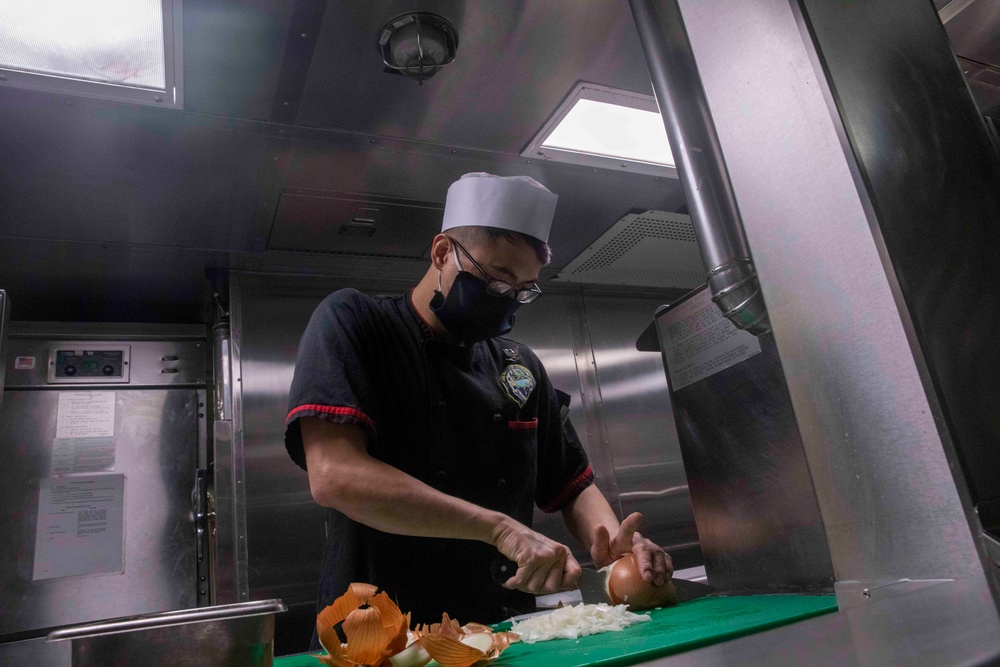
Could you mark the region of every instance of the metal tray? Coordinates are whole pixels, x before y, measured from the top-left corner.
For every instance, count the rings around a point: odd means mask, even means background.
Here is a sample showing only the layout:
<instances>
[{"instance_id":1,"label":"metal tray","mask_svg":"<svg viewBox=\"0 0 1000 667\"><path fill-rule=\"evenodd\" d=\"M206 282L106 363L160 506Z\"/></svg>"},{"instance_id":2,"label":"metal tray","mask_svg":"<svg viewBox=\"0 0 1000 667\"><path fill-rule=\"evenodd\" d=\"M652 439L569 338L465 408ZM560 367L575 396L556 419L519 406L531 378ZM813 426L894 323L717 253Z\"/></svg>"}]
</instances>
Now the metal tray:
<instances>
[{"instance_id":1,"label":"metal tray","mask_svg":"<svg viewBox=\"0 0 1000 667\"><path fill-rule=\"evenodd\" d=\"M163 612L116 619L56 630L48 635L48 641L72 640L72 664L76 667L87 667L99 665L135 665L192 667L209 666L238 666L267 667L273 664L274 614L286 611L285 605L278 599Z\"/></svg>"}]
</instances>

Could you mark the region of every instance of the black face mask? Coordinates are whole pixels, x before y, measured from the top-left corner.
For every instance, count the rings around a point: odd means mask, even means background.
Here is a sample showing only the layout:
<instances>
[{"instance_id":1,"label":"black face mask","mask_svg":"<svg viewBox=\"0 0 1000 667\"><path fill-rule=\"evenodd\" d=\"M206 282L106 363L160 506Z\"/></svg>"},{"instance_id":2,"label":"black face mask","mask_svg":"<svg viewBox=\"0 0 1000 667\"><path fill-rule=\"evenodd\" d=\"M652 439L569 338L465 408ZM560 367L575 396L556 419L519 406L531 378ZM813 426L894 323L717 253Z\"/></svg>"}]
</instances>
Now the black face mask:
<instances>
[{"instance_id":1,"label":"black face mask","mask_svg":"<svg viewBox=\"0 0 1000 667\"><path fill-rule=\"evenodd\" d=\"M521 304L515 300L508 297L497 297L487 292L487 284L467 271L459 271L446 297L440 292L440 276L439 286L430 302L430 308L449 332L465 343L471 343L506 334L512 329L515 319L515 312Z\"/></svg>"}]
</instances>

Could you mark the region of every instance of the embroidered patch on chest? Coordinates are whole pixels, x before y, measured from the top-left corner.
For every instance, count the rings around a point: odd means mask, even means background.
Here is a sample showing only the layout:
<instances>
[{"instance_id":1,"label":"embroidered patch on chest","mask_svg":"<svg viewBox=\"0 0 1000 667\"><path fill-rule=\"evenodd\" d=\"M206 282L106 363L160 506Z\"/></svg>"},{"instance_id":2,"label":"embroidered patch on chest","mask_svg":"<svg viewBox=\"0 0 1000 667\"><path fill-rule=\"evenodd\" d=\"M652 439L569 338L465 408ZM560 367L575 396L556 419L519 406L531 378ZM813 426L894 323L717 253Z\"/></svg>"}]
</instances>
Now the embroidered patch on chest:
<instances>
[{"instance_id":1,"label":"embroidered patch on chest","mask_svg":"<svg viewBox=\"0 0 1000 667\"><path fill-rule=\"evenodd\" d=\"M529 369L522 365L518 364L510 364L504 368L500 377L502 386L509 397L519 405L519 407L524 407L536 385L536 381Z\"/></svg>"}]
</instances>

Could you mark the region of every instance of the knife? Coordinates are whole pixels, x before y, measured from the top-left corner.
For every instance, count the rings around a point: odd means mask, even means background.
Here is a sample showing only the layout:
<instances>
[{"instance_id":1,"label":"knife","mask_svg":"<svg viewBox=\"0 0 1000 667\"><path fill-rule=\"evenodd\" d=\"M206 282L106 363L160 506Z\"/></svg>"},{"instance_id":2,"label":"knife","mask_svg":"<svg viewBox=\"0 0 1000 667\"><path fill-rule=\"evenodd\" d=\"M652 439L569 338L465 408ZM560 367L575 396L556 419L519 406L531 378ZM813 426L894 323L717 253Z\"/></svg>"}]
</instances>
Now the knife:
<instances>
[{"instance_id":1,"label":"knife","mask_svg":"<svg viewBox=\"0 0 1000 667\"><path fill-rule=\"evenodd\" d=\"M518 566L516 562L501 556L501 557L493 561L490 566L490 573L493 580L500 584L504 583L516 573Z\"/></svg>"},{"instance_id":2,"label":"knife","mask_svg":"<svg viewBox=\"0 0 1000 667\"><path fill-rule=\"evenodd\" d=\"M584 603L592 604L597 603L610 603L605 588L605 574L591 568L583 567L578 586ZM698 582L674 578L672 580L677 591L677 603L686 602L715 593L717 589L712 586ZM515 574L518 568L517 563L505 558L499 558L491 563L490 571L493 579L498 583L502 584Z\"/></svg>"},{"instance_id":3,"label":"knife","mask_svg":"<svg viewBox=\"0 0 1000 667\"><path fill-rule=\"evenodd\" d=\"M605 577L603 573L590 568L584 567L578 585L584 603L610 603L605 588ZM688 580L673 578L672 581L677 592L677 603L686 602L715 593L717 589L710 585Z\"/></svg>"}]
</instances>

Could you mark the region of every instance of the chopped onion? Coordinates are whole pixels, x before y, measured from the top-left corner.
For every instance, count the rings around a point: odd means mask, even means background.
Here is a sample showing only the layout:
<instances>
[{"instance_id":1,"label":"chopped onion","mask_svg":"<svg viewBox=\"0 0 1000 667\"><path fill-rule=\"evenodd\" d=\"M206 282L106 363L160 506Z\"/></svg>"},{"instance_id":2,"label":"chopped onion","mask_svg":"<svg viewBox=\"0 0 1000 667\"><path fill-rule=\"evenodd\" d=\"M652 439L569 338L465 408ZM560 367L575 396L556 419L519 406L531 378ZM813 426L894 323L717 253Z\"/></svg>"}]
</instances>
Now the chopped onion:
<instances>
[{"instance_id":1,"label":"chopped onion","mask_svg":"<svg viewBox=\"0 0 1000 667\"><path fill-rule=\"evenodd\" d=\"M562 638L571 639L611 631L619 631L633 624L650 621L651 617L646 614L637 614L627 611L627 605L587 604L582 603L554 610L550 613L525 619L514 623L511 632L517 633L524 642L530 644L536 642Z\"/></svg>"}]
</instances>

